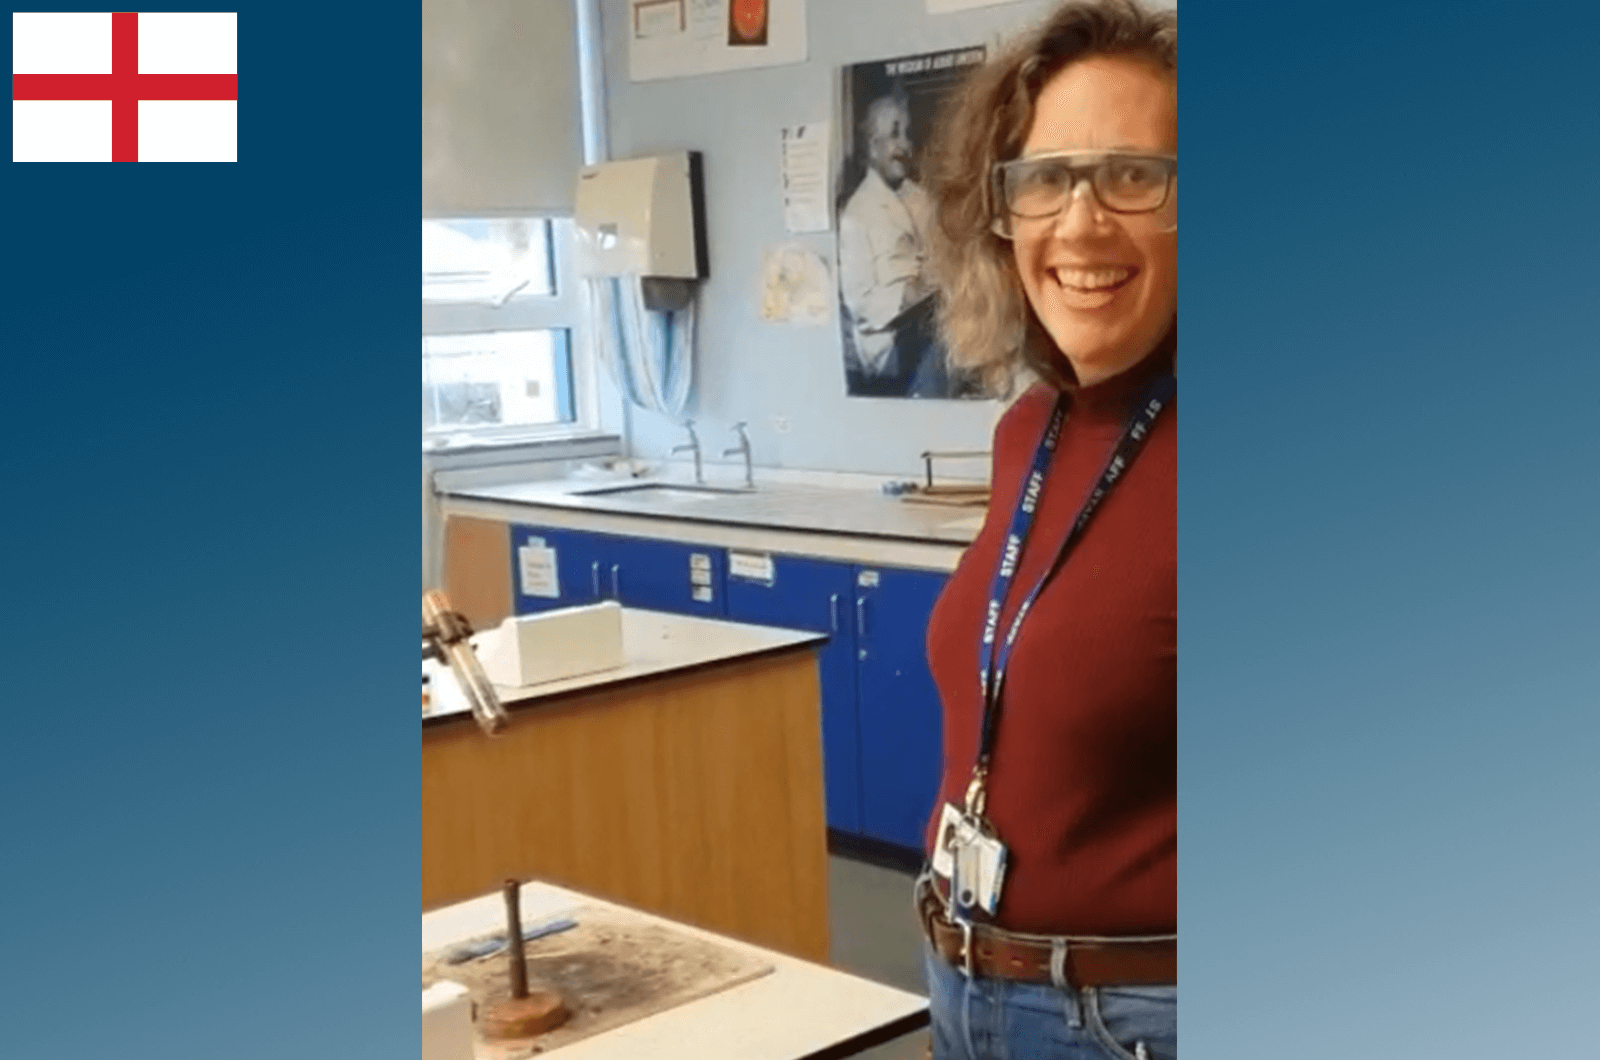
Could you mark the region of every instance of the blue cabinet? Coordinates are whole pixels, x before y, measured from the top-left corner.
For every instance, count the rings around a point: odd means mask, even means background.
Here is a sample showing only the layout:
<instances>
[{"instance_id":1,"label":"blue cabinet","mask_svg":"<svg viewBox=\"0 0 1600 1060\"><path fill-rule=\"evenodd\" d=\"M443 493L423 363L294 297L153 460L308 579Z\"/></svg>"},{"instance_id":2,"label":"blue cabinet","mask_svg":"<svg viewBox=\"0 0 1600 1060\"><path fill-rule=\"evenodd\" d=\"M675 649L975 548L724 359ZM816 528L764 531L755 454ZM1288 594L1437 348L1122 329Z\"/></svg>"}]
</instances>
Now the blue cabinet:
<instances>
[{"instance_id":1,"label":"blue cabinet","mask_svg":"<svg viewBox=\"0 0 1600 1060\"><path fill-rule=\"evenodd\" d=\"M736 621L826 633L831 638L818 654L821 700L826 815L828 828L850 833L861 833L861 768L857 711L857 651L855 639L853 593L855 570L850 564L730 550L726 586L727 616Z\"/></svg>"},{"instance_id":2,"label":"blue cabinet","mask_svg":"<svg viewBox=\"0 0 1600 1060\"><path fill-rule=\"evenodd\" d=\"M513 526L511 538L514 612L521 614L615 599L627 606L709 617L725 615L723 596L725 557L722 550L659 540L564 529Z\"/></svg>"},{"instance_id":3,"label":"blue cabinet","mask_svg":"<svg viewBox=\"0 0 1600 1060\"><path fill-rule=\"evenodd\" d=\"M942 760L942 724L940 700L926 661L926 633L932 608L948 577L943 573L886 568L857 568L855 589L858 712L862 771L862 830L865 835L900 846L921 849L923 832L937 796Z\"/></svg>"},{"instance_id":4,"label":"blue cabinet","mask_svg":"<svg viewBox=\"0 0 1600 1060\"><path fill-rule=\"evenodd\" d=\"M819 655L822 685L824 768L829 828L920 851L924 828L936 798L942 762L941 704L926 660L925 637L932 606L948 577L944 573L858 566L785 556L770 557L770 579L740 573L750 567L731 552L727 584L728 617L737 620L829 633L831 640Z\"/></svg>"},{"instance_id":5,"label":"blue cabinet","mask_svg":"<svg viewBox=\"0 0 1600 1060\"><path fill-rule=\"evenodd\" d=\"M604 598L601 591L602 556L594 535L578 531L513 525L511 535L511 557L513 612L519 615L591 603Z\"/></svg>"},{"instance_id":6,"label":"blue cabinet","mask_svg":"<svg viewBox=\"0 0 1600 1060\"><path fill-rule=\"evenodd\" d=\"M606 535L592 535L600 540L602 568L598 576L606 599L616 599L627 606L709 617L724 617L725 552L721 549L657 540Z\"/></svg>"}]
</instances>

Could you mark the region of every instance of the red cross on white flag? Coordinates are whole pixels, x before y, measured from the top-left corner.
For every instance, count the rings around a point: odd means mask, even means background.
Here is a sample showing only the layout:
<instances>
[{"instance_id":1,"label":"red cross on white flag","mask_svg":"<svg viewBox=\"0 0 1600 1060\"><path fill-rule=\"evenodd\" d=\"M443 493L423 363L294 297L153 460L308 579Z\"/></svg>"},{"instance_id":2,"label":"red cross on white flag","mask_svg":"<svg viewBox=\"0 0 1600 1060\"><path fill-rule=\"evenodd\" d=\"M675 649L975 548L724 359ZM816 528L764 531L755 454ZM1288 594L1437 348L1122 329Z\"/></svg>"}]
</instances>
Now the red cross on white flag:
<instances>
[{"instance_id":1,"label":"red cross on white flag","mask_svg":"<svg viewBox=\"0 0 1600 1060\"><path fill-rule=\"evenodd\" d=\"M13 13L13 160L17 162L82 161L192 161L233 162L237 160L237 50L235 13Z\"/></svg>"}]
</instances>

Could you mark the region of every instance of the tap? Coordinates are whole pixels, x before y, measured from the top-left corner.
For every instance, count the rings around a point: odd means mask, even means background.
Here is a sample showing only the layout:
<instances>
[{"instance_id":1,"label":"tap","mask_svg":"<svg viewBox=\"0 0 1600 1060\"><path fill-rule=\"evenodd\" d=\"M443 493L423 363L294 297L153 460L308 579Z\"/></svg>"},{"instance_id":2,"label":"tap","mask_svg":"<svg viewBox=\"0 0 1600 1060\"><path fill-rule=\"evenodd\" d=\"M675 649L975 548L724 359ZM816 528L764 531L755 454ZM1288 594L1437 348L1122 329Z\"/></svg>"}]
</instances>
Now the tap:
<instances>
[{"instance_id":1,"label":"tap","mask_svg":"<svg viewBox=\"0 0 1600 1060\"><path fill-rule=\"evenodd\" d=\"M694 427L694 421L690 419L684 421L683 425L689 434L690 443L674 447L670 452L675 453L687 450L692 450L693 454L696 484L703 484L702 455L700 445Z\"/></svg>"},{"instance_id":2,"label":"tap","mask_svg":"<svg viewBox=\"0 0 1600 1060\"><path fill-rule=\"evenodd\" d=\"M742 453L744 458L745 470L745 487L754 489L752 463L750 443L746 430L747 422L741 421L733 425L731 429L737 431L740 437L740 445L723 451L724 456Z\"/></svg>"}]
</instances>

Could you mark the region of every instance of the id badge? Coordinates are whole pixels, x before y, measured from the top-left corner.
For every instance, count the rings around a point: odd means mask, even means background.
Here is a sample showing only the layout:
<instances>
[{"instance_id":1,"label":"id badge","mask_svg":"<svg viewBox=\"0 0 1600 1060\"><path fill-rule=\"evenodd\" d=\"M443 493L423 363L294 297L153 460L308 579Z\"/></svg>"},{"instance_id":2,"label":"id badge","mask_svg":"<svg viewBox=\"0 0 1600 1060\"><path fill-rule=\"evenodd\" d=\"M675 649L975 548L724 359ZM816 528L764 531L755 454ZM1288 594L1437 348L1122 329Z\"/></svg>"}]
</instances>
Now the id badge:
<instances>
[{"instance_id":1,"label":"id badge","mask_svg":"<svg viewBox=\"0 0 1600 1060\"><path fill-rule=\"evenodd\" d=\"M996 914L1003 885L1007 858L1007 848L984 823L969 817L952 805L945 804L931 862L935 874L949 881L953 911L963 918L980 909L991 917Z\"/></svg>"},{"instance_id":2,"label":"id badge","mask_svg":"<svg viewBox=\"0 0 1600 1060\"><path fill-rule=\"evenodd\" d=\"M991 917L996 916L1003 885L1007 859L1007 848L990 829L980 828L969 847L974 870L975 904Z\"/></svg>"}]
</instances>

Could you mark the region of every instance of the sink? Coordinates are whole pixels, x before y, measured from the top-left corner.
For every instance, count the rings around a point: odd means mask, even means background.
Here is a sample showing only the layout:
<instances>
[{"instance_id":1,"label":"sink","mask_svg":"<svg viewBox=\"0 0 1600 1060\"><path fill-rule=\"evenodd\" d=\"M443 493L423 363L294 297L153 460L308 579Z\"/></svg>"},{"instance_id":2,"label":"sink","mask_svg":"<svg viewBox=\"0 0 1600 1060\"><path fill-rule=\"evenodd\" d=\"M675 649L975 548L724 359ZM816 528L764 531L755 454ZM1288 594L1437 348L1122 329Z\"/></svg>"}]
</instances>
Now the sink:
<instances>
[{"instance_id":1,"label":"sink","mask_svg":"<svg viewBox=\"0 0 1600 1060\"><path fill-rule=\"evenodd\" d=\"M722 495L737 495L754 493L754 489L749 487L725 487L700 484L648 482L587 488L573 491L573 495L590 496L625 496L677 498L706 498Z\"/></svg>"}]
</instances>

